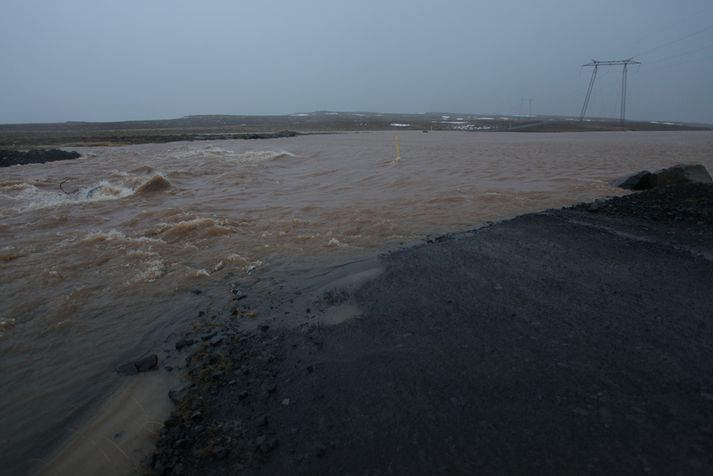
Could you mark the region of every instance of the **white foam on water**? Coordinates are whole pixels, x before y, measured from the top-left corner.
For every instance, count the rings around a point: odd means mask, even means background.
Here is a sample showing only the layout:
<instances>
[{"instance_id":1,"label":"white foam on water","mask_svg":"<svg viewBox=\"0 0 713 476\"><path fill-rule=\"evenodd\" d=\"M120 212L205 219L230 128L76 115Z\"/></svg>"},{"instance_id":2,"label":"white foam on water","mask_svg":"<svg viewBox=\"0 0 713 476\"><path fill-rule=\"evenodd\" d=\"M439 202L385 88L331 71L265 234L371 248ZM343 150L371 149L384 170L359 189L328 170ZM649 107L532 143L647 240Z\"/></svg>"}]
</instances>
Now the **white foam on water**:
<instances>
[{"instance_id":1,"label":"white foam on water","mask_svg":"<svg viewBox=\"0 0 713 476\"><path fill-rule=\"evenodd\" d=\"M408 127L412 124L406 123L390 123L390 126L395 127Z\"/></svg>"},{"instance_id":2,"label":"white foam on water","mask_svg":"<svg viewBox=\"0 0 713 476\"><path fill-rule=\"evenodd\" d=\"M11 191L22 190L28 186L28 184L24 182L20 181L14 181L10 182L0 183L0 190L7 191Z\"/></svg>"},{"instance_id":3,"label":"white foam on water","mask_svg":"<svg viewBox=\"0 0 713 476\"><path fill-rule=\"evenodd\" d=\"M153 282L165 275L166 271L165 263L160 259L152 259L144 263L144 269L139 271L134 279L131 283L142 282Z\"/></svg>"},{"instance_id":4,"label":"white foam on water","mask_svg":"<svg viewBox=\"0 0 713 476\"><path fill-rule=\"evenodd\" d=\"M247 270L251 265L254 269L263 263L260 261L252 261L245 257L235 253L228 255L223 259L218 262L213 268L213 272L219 271L223 269L227 266L231 266L235 267L236 265L240 267L244 270Z\"/></svg>"},{"instance_id":5,"label":"white foam on water","mask_svg":"<svg viewBox=\"0 0 713 476\"><path fill-rule=\"evenodd\" d=\"M0 198L16 205L10 208L19 213L62 206L122 199L133 195L146 184L161 181L164 189L170 187L170 183L160 173L148 179L144 176L135 176L124 172L114 171L110 174L114 180L102 180L91 185L80 187L70 191L71 185L61 185L70 182L66 181L58 182L55 189L40 188L33 184L25 182L7 184L0 187Z\"/></svg>"},{"instance_id":6,"label":"white foam on water","mask_svg":"<svg viewBox=\"0 0 713 476\"><path fill-rule=\"evenodd\" d=\"M44 191L31 184L23 183L10 187L3 188L7 191L12 193L0 193L0 197L7 200L17 205L11 208L16 211L21 212L51 207L69 203L72 203L72 198L63 193Z\"/></svg>"},{"instance_id":7,"label":"white foam on water","mask_svg":"<svg viewBox=\"0 0 713 476\"><path fill-rule=\"evenodd\" d=\"M173 223L159 223L152 232L160 235L170 240L175 240L195 234L202 236L217 236L230 234L234 232L233 228L229 226L226 221L212 218L198 217L180 221Z\"/></svg>"},{"instance_id":8,"label":"white foam on water","mask_svg":"<svg viewBox=\"0 0 713 476\"><path fill-rule=\"evenodd\" d=\"M239 162L249 164L260 163L292 157L295 155L287 151L248 151L237 155L233 158Z\"/></svg>"},{"instance_id":9,"label":"white foam on water","mask_svg":"<svg viewBox=\"0 0 713 476\"><path fill-rule=\"evenodd\" d=\"M153 282L164 276L168 272L167 267L160 253L154 249L156 245L163 246L167 244L163 239L144 236L127 236L124 232L114 229L107 231L101 231L89 233L78 241L78 245L86 249L86 245L91 245L111 256L111 263L108 268L101 268L103 272L115 273L118 269L126 269L130 274L129 278L124 277L124 285L129 286L144 282ZM114 264L118 262L119 266Z\"/></svg>"},{"instance_id":10,"label":"white foam on water","mask_svg":"<svg viewBox=\"0 0 713 476\"><path fill-rule=\"evenodd\" d=\"M177 149L172 149L164 153L157 155L161 158L168 158L176 160L190 160L198 158L220 158L236 154L233 151L212 145L202 147L198 147L194 145L190 145L190 146Z\"/></svg>"},{"instance_id":11,"label":"white foam on water","mask_svg":"<svg viewBox=\"0 0 713 476\"><path fill-rule=\"evenodd\" d=\"M238 254L234 253L226 256L225 261L232 263L248 263L249 261L250 260Z\"/></svg>"},{"instance_id":12,"label":"white foam on water","mask_svg":"<svg viewBox=\"0 0 713 476\"><path fill-rule=\"evenodd\" d=\"M195 278L209 277L211 275L210 274L207 270L203 269L199 269L195 270L192 270L189 274L190 277Z\"/></svg>"},{"instance_id":13,"label":"white foam on water","mask_svg":"<svg viewBox=\"0 0 713 476\"><path fill-rule=\"evenodd\" d=\"M259 260L254 260L256 261L251 262L245 266L243 268L245 272L249 274L253 272L264 264L263 261Z\"/></svg>"},{"instance_id":14,"label":"white foam on water","mask_svg":"<svg viewBox=\"0 0 713 476\"><path fill-rule=\"evenodd\" d=\"M171 159L190 162L199 159L203 159L207 161L199 164L199 168L191 170L191 174L198 174L204 166L209 164L216 160L244 164L253 164L267 162L278 159L282 159L295 156L291 153L283 150L251 151L237 151L223 148L211 145L207 147L183 149L166 154Z\"/></svg>"},{"instance_id":15,"label":"white foam on water","mask_svg":"<svg viewBox=\"0 0 713 476\"><path fill-rule=\"evenodd\" d=\"M165 240L143 236L135 237L127 237L123 232L113 229L107 232L94 232L90 233L80 240L85 243L110 242L117 242L129 244L165 244Z\"/></svg>"},{"instance_id":16,"label":"white foam on water","mask_svg":"<svg viewBox=\"0 0 713 476\"><path fill-rule=\"evenodd\" d=\"M263 265L263 262L259 260L252 261L240 255L236 254L230 254L225 258L217 263L213 268L213 272L217 272L223 269L227 266L236 265L241 269L247 273L250 273L254 271L259 267Z\"/></svg>"},{"instance_id":17,"label":"white foam on water","mask_svg":"<svg viewBox=\"0 0 713 476\"><path fill-rule=\"evenodd\" d=\"M329 247L335 247L342 248L350 246L346 244L341 242L337 239L335 238L331 238L327 243L328 248Z\"/></svg>"},{"instance_id":18,"label":"white foam on water","mask_svg":"<svg viewBox=\"0 0 713 476\"><path fill-rule=\"evenodd\" d=\"M106 180L102 180L99 184L93 187L80 190L79 196L81 197L76 201L91 201L112 200L126 197L131 195L134 193L134 189L120 184L113 184Z\"/></svg>"}]
</instances>

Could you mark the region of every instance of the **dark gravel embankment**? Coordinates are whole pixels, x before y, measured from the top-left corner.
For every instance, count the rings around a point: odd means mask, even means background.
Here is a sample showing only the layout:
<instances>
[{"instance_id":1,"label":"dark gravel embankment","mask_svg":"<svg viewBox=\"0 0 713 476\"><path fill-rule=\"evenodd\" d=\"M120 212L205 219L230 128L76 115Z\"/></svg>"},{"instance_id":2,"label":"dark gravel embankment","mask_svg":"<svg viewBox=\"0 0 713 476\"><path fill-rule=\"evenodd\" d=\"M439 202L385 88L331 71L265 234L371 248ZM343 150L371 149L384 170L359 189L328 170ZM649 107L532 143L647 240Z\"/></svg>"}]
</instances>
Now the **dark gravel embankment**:
<instances>
[{"instance_id":1,"label":"dark gravel embankment","mask_svg":"<svg viewBox=\"0 0 713 476\"><path fill-rule=\"evenodd\" d=\"M655 190L598 203L528 215L471 232L445 237L382 257L384 272L354 292L317 296L311 311L294 304L293 314L311 314L347 300L359 305L361 316L333 326L307 324L296 328L241 330L240 319L217 335L194 336L179 346L194 351L189 367L193 386L172 395L180 403L163 430L150 469L157 474L622 474L712 474L713 465L713 185L691 185Z\"/></svg>"},{"instance_id":2,"label":"dark gravel embankment","mask_svg":"<svg viewBox=\"0 0 713 476\"><path fill-rule=\"evenodd\" d=\"M76 159L80 157L79 153L72 151L67 151L56 149L35 149L26 151L8 150L0 150L0 167L5 167L15 165L21 165L42 163L55 161Z\"/></svg>"}]
</instances>

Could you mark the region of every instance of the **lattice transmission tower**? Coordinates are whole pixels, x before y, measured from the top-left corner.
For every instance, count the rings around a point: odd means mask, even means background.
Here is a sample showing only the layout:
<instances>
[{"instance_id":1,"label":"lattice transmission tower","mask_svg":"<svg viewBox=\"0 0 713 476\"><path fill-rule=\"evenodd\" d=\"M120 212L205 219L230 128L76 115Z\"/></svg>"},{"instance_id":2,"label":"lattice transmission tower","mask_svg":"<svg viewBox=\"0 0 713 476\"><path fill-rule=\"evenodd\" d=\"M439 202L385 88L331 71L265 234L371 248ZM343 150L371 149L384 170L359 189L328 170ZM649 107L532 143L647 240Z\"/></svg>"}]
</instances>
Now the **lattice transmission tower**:
<instances>
[{"instance_id":1,"label":"lattice transmission tower","mask_svg":"<svg viewBox=\"0 0 713 476\"><path fill-rule=\"evenodd\" d=\"M597 74L599 66L616 66L623 65L622 74L621 99L620 114L621 123L625 121L626 105L627 73L628 65L633 64L642 64L639 62L633 60L633 57L625 60L611 60L603 61L593 60L589 63L583 65L583 67L593 66L593 71L590 80L584 103L581 112L579 120L583 122Z\"/></svg>"}]
</instances>

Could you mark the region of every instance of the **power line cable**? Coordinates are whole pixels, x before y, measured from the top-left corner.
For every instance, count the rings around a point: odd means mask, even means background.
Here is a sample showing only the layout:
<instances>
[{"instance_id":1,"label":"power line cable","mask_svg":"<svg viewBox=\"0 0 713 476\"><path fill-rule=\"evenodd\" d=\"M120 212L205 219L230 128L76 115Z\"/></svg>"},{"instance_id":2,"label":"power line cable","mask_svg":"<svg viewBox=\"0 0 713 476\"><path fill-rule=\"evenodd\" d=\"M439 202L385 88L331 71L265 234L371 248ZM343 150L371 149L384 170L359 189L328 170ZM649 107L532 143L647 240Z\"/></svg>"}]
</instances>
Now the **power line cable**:
<instances>
[{"instance_id":1,"label":"power line cable","mask_svg":"<svg viewBox=\"0 0 713 476\"><path fill-rule=\"evenodd\" d=\"M710 25L702 29L673 40L656 46L652 48L641 53L636 54L634 57L642 57L648 54L671 45L678 43L687 39L698 35L706 31L713 29L713 25Z\"/></svg>"},{"instance_id":2,"label":"power line cable","mask_svg":"<svg viewBox=\"0 0 713 476\"><path fill-rule=\"evenodd\" d=\"M705 57L687 59L689 60L673 63L655 63L657 64L652 63L652 69L664 70L669 69L680 66L695 63L703 63L707 61L713 62L713 57L707 56L703 56Z\"/></svg>"},{"instance_id":3,"label":"power line cable","mask_svg":"<svg viewBox=\"0 0 713 476\"><path fill-rule=\"evenodd\" d=\"M674 59L685 56L712 48L713 48L713 43L709 44L701 47L665 57L648 62L649 65L656 64L667 61L667 60Z\"/></svg>"},{"instance_id":4,"label":"power line cable","mask_svg":"<svg viewBox=\"0 0 713 476\"><path fill-rule=\"evenodd\" d=\"M700 18L702 14L708 13L710 9L709 7L705 7L689 15L667 23L656 30L657 31L650 32L638 38L630 44L635 45L649 43L659 37L660 37L662 31L668 31L680 25L690 25L692 20Z\"/></svg>"}]
</instances>

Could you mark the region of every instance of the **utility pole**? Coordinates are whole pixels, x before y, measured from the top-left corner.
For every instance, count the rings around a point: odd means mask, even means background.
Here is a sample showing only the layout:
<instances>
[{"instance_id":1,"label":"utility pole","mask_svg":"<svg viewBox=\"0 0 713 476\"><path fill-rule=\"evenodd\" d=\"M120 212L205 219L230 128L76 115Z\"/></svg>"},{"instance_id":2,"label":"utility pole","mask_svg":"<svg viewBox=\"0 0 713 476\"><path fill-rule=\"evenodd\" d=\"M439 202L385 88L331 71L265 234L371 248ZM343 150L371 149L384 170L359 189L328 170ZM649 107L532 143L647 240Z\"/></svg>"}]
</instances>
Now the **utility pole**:
<instances>
[{"instance_id":1,"label":"utility pole","mask_svg":"<svg viewBox=\"0 0 713 476\"><path fill-rule=\"evenodd\" d=\"M625 122L626 104L627 72L629 64L642 64L639 62L633 60L633 57L625 60L611 60L603 61L593 60L589 63L582 66L586 67L593 66L593 71L590 80L584 103L581 112L579 120L583 122L595 81L599 66L616 66L623 65L622 76L621 105L620 106L620 119L622 123Z\"/></svg>"},{"instance_id":2,"label":"utility pole","mask_svg":"<svg viewBox=\"0 0 713 476\"><path fill-rule=\"evenodd\" d=\"M528 117L532 117L532 108L533 98L521 98L520 106L521 114L523 114L524 113L523 108L523 103L525 102L529 102Z\"/></svg>"}]
</instances>

